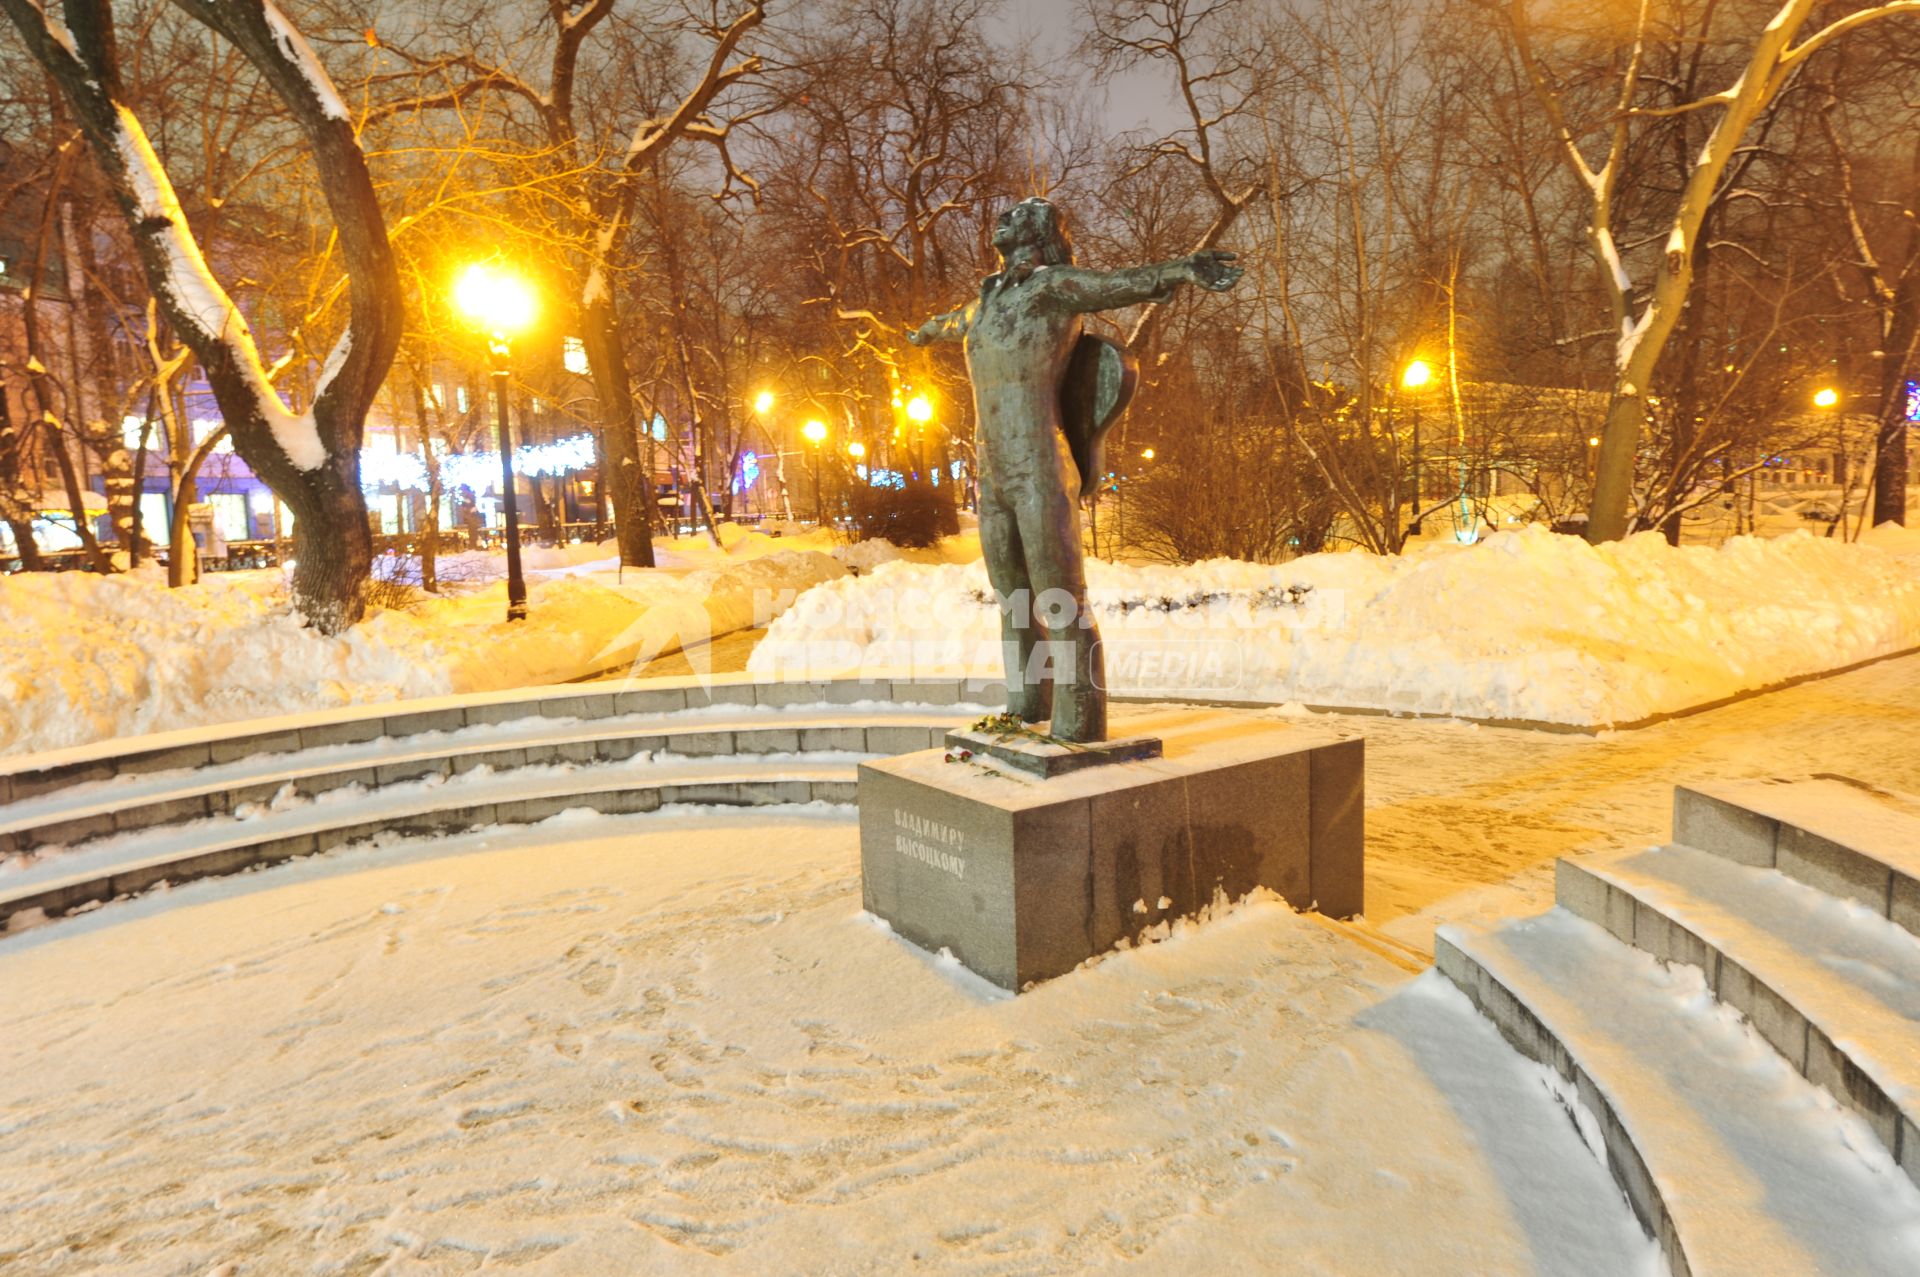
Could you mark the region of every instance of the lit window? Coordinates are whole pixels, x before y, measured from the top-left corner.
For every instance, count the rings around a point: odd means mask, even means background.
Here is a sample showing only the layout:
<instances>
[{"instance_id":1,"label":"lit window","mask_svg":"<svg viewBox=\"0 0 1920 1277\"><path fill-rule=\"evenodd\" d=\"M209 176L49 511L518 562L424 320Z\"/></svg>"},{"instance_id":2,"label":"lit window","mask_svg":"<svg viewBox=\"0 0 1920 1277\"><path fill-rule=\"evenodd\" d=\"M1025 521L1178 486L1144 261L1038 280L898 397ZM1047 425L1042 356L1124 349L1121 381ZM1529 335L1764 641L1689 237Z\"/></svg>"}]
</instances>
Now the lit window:
<instances>
[{"instance_id":1,"label":"lit window","mask_svg":"<svg viewBox=\"0 0 1920 1277\"><path fill-rule=\"evenodd\" d=\"M435 382L430 387L429 397L432 406L438 409L444 407L445 399L442 384Z\"/></svg>"},{"instance_id":2,"label":"lit window","mask_svg":"<svg viewBox=\"0 0 1920 1277\"><path fill-rule=\"evenodd\" d=\"M222 423L208 419L193 419L191 425L194 442L196 447L205 442L208 436L218 429ZM221 438L212 450L216 453L230 454L234 451L232 437L230 433Z\"/></svg>"},{"instance_id":3,"label":"lit window","mask_svg":"<svg viewBox=\"0 0 1920 1277\"><path fill-rule=\"evenodd\" d=\"M456 387L456 405L459 412L464 413L469 410L469 400L467 388L462 385Z\"/></svg>"},{"instance_id":4,"label":"lit window","mask_svg":"<svg viewBox=\"0 0 1920 1277\"><path fill-rule=\"evenodd\" d=\"M581 338L568 336L563 339L563 365L567 372L583 375L589 374L589 366L584 343Z\"/></svg>"},{"instance_id":5,"label":"lit window","mask_svg":"<svg viewBox=\"0 0 1920 1277\"><path fill-rule=\"evenodd\" d=\"M251 540L249 527L246 496L242 493L213 493L207 499L214 509L216 526L222 539L228 541Z\"/></svg>"},{"instance_id":6,"label":"lit window","mask_svg":"<svg viewBox=\"0 0 1920 1277\"><path fill-rule=\"evenodd\" d=\"M536 396L531 398L530 405L530 410L531 414L537 416L543 414L544 408L543 400Z\"/></svg>"},{"instance_id":7,"label":"lit window","mask_svg":"<svg viewBox=\"0 0 1920 1277\"><path fill-rule=\"evenodd\" d=\"M122 445L129 450L137 450L140 446L142 437L145 432L146 423L143 417L129 415L122 418Z\"/></svg>"}]
</instances>

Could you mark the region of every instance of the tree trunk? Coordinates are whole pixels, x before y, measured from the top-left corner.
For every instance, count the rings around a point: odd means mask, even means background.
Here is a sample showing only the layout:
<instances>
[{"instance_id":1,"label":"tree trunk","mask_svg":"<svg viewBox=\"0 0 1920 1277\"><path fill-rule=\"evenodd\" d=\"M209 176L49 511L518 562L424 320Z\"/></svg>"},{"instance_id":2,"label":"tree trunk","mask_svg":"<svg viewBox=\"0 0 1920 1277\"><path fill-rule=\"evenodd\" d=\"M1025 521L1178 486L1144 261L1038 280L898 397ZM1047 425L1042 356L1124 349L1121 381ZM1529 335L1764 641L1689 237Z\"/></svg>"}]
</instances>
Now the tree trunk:
<instances>
[{"instance_id":1,"label":"tree trunk","mask_svg":"<svg viewBox=\"0 0 1920 1277\"><path fill-rule=\"evenodd\" d=\"M654 485L651 469L638 443L639 424L628 379L625 347L615 319L610 295L595 295L583 309L583 338L602 415L604 454L612 473L602 481L603 493L610 483L620 560L624 566L655 567L653 548Z\"/></svg>"},{"instance_id":2,"label":"tree trunk","mask_svg":"<svg viewBox=\"0 0 1920 1277\"><path fill-rule=\"evenodd\" d=\"M38 571L44 568L32 527L32 504L35 499L22 481L26 439L19 434L13 418L10 397L4 384L0 384L0 516L10 529L22 567L30 571Z\"/></svg>"},{"instance_id":3,"label":"tree trunk","mask_svg":"<svg viewBox=\"0 0 1920 1277\"><path fill-rule=\"evenodd\" d=\"M1908 447L1912 427L1907 419L1907 374L1920 350L1920 333L1916 333L1916 322L1920 316L1920 273L1910 273L1902 288L1907 295L1895 321L1907 330L1905 342L1887 351L1891 367L1884 373L1877 431L1877 449L1872 502L1871 527L1887 523L1907 524L1906 490L1909 482Z\"/></svg>"},{"instance_id":4,"label":"tree trunk","mask_svg":"<svg viewBox=\"0 0 1920 1277\"><path fill-rule=\"evenodd\" d=\"M86 494L67 448L65 440L56 427L48 422L49 445L53 452L61 475L75 529L92 570L103 574L111 571L111 564L93 529L84 499Z\"/></svg>"},{"instance_id":5,"label":"tree trunk","mask_svg":"<svg viewBox=\"0 0 1920 1277\"><path fill-rule=\"evenodd\" d=\"M1909 481L1908 446L1912 428L1907 419L1907 384L1920 358L1920 228L1909 221L1905 267L1895 289L1883 350L1877 435L1877 464L1873 497L1872 527L1885 523L1907 524L1906 489ZM1916 171L1920 174L1920 153L1916 153Z\"/></svg>"},{"instance_id":6,"label":"tree trunk","mask_svg":"<svg viewBox=\"0 0 1920 1277\"><path fill-rule=\"evenodd\" d=\"M196 583L199 578L197 546L192 538L189 520L189 508L197 502L197 484L194 475L183 470L176 478L172 498L173 504L169 526L168 586L173 590Z\"/></svg>"}]
</instances>

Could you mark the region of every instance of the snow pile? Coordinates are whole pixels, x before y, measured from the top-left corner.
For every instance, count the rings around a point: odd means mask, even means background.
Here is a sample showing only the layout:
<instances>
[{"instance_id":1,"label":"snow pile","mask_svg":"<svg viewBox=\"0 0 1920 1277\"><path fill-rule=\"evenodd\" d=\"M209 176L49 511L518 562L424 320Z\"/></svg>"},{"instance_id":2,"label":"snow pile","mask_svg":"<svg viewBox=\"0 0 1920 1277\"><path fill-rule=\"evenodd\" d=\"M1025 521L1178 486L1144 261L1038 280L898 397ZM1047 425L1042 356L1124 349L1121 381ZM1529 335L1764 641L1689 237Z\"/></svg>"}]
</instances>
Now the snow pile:
<instances>
[{"instance_id":1,"label":"snow pile","mask_svg":"<svg viewBox=\"0 0 1920 1277\"><path fill-rule=\"evenodd\" d=\"M1738 538L1718 548L1669 546L1653 533L1598 547L1536 528L1496 535L1474 547L1432 546L1399 558L1326 553L1275 566L1221 560L1183 567L1089 564L1090 591L1106 645L1108 682L1116 692L1279 702L1590 725L1631 722L1920 645L1920 536L1894 528L1874 532L1871 544L1850 545L1801 533L1770 540ZM865 577L835 581L811 591L774 625L749 664L752 671L829 673L881 667L999 673L998 613L982 566L889 563Z\"/></svg>"},{"instance_id":2,"label":"snow pile","mask_svg":"<svg viewBox=\"0 0 1920 1277\"><path fill-rule=\"evenodd\" d=\"M824 553L790 551L683 572L639 571L529 575L529 620L511 625L505 621L505 587L501 582L459 597L426 597L416 612L384 611L336 638L304 628L288 606L278 573L222 573L191 589L168 591L157 573L104 578L85 573L21 574L0 579L0 736L0 753L37 752L122 736L346 705L558 682L770 620L803 589L846 573Z\"/></svg>"}]
</instances>

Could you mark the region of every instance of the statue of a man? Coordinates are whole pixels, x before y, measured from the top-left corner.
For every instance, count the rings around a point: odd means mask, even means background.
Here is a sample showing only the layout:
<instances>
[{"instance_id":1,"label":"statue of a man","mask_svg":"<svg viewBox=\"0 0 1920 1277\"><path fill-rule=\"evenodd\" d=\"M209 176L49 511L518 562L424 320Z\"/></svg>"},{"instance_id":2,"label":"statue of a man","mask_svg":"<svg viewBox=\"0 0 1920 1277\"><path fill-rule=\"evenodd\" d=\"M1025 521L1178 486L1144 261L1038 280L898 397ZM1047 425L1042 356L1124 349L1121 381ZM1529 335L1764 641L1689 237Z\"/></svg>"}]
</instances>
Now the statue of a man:
<instances>
[{"instance_id":1,"label":"statue of a man","mask_svg":"<svg viewBox=\"0 0 1920 1277\"><path fill-rule=\"evenodd\" d=\"M985 280L979 298L962 309L930 319L908 338L915 345L962 340L975 395L979 450L980 533L991 583L1000 601L1010 712L1030 724L1051 718L1052 736L1068 741L1097 742L1107 738L1106 693L1098 630L1087 599L1078 507L1082 493L1097 481L1098 437L1118 414L1132 383L1115 347L1084 336L1082 314L1167 299L1184 283L1224 292L1243 274L1230 253L1204 252L1161 263L1104 272L1074 267L1072 247L1059 212L1044 199L1029 198L1003 212L992 237L1003 269ZM1047 682L1036 656L1044 633Z\"/></svg>"}]
</instances>

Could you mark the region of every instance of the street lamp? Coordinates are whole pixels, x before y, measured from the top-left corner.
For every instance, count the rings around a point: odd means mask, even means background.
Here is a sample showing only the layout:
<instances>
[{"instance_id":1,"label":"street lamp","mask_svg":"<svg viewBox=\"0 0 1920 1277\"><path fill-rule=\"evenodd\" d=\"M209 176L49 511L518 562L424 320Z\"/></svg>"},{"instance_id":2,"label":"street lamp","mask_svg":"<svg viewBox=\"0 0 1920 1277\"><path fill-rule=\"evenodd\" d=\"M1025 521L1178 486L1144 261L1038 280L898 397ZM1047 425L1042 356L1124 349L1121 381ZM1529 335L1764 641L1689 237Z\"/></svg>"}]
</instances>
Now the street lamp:
<instances>
[{"instance_id":1,"label":"street lamp","mask_svg":"<svg viewBox=\"0 0 1920 1277\"><path fill-rule=\"evenodd\" d=\"M828 433L826 425L818 419L811 419L805 423L802 429L803 436L812 447L811 464L815 502L817 525L824 523L820 475L820 446L824 441Z\"/></svg>"},{"instance_id":2,"label":"street lamp","mask_svg":"<svg viewBox=\"0 0 1920 1277\"><path fill-rule=\"evenodd\" d=\"M762 390L756 396L753 403L754 410L758 415L765 417L770 413L774 405L775 398L771 391Z\"/></svg>"},{"instance_id":3,"label":"street lamp","mask_svg":"<svg viewBox=\"0 0 1920 1277\"><path fill-rule=\"evenodd\" d=\"M1422 488L1422 469L1420 400L1416 395L1413 399L1412 417L1413 520L1409 529L1409 535L1423 535L1423 520L1421 516ZM1432 381L1432 368L1425 360L1415 359L1407 364L1401 375L1401 384L1407 391L1418 391Z\"/></svg>"},{"instance_id":4,"label":"street lamp","mask_svg":"<svg viewBox=\"0 0 1920 1277\"><path fill-rule=\"evenodd\" d=\"M482 264L469 265L456 282L453 298L459 310L487 335L495 404L497 443L501 459L503 508L507 542L508 594L508 621L525 620L527 613L526 590L523 576L508 399L509 363L512 337L530 326L538 307L533 293L520 279Z\"/></svg>"},{"instance_id":5,"label":"street lamp","mask_svg":"<svg viewBox=\"0 0 1920 1277\"><path fill-rule=\"evenodd\" d=\"M1835 407L1839 401L1839 392L1833 387L1824 387L1816 391L1813 397L1813 402L1816 407L1826 409Z\"/></svg>"},{"instance_id":6,"label":"street lamp","mask_svg":"<svg viewBox=\"0 0 1920 1277\"><path fill-rule=\"evenodd\" d=\"M1142 459L1149 462L1155 459L1156 453L1152 447L1148 447L1143 449L1140 455Z\"/></svg>"},{"instance_id":7,"label":"street lamp","mask_svg":"<svg viewBox=\"0 0 1920 1277\"><path fill-rule=\"evenodd\" d=\"M905 414L915 425L915 437L918 467L924 480L927 472L925 427L934 415L931 403L924 395L916 394L906 402L904 409Z\"/></svg>"}]
</instances>

